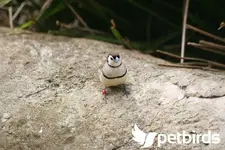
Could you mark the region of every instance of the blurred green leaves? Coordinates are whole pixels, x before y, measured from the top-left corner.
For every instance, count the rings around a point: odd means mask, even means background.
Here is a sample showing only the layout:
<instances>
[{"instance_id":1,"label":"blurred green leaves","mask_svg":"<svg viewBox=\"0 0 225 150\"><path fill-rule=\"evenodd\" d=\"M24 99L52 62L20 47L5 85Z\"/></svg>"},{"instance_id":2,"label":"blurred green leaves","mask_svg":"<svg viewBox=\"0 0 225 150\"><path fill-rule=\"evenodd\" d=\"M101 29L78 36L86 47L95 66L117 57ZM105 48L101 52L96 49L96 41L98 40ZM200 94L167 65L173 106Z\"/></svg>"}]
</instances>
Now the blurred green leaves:
<instances>
[{"instance_id":1,"label":"blurred green leaves","mask_svg":"<svg viewBox=\"0 0 225 150\"><path fill-rule=\"evenodd\" d=\"M0 0L0 8L9 3L10 2L12 1L10 0Z\"/></svg>"},{"instance_id":2,"label":"blurred green leaves","mask_svg":"<svg viewBox=\"0 0 225 150\"><path fill-rule=\"evenodd\" d=\"M28 28L35 24L39 25L47 31L51 31L52 34L60 34L78 37L87 37L94 38L105 41L110 41L123 44L127 47L126 43L124 43L124 39L130 42L128 42L133 48L143 50L155 48L161 48L165 45L176 45L180 43L181 39L181 32L183 13L183 1L150 0L147 1L133 0L67 0L67 4L64 0L47 0L41 2L37 8L40 12L32 20L25 23L19 28ZM191 1L188 16L188 23L213 33L222 35L224 28L218 33L218 25L224 18L225 10L221 7L225 5L225 0L218 0L216 3L209 0L203 1ZM76 31L80 29L63 29L63 33L61 28L55 25L56 20L58 20L65 24L71 24L75 20L79 20L73 12L72 13L70 7L74 9L90 28L107 33L109 35L91 35L91 32ZM203 37L190 31L187 31L187 36L194 41ZM10 3L10 0L0 0L0 6ZM110 20L113 19L116 23L116 28L111 27ZM80 21L78 25L83 27L83 25ZM110 39L114 37L114 40ZM70 8L68 8L69 3Z\"/></svg>"},{"instance_id":3,"label":"blurred green leaves","mask_svg":"<svg viewBox=\"0 0 225 150\"><path fill-rule=\"evenodd\" d=\"M28 28L34 24L35 24L35 21L29 20L31 21L28 21L19 27L20 29L24 29Z\"/></svg>"},{"instance_id":4,"label":"blurred green leaves","mask_svg":"<svg viewBox=\"0 0 225 150\"><path fill-rule=\"evenodd\" d=\"M44 20L56 14L61 12L62 10L66 8L66 6L64 2L62 1L64 0L56 0L52 2L50 6L48 6L48 8L43 9L43 11L39 16L38 15L36 19L37 21L40 20Z\"/></svg>"}]
</instances>

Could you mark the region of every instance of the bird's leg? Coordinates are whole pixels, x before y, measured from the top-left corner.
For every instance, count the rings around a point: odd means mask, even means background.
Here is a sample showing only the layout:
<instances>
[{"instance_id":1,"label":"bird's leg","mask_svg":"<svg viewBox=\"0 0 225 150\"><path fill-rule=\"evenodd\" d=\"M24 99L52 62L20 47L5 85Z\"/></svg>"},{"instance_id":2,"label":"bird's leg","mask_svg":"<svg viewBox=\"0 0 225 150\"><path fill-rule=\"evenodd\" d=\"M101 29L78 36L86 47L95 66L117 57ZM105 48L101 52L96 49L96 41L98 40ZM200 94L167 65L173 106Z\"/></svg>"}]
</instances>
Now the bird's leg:
<instances>
[{"instance_id":1,"label":"bird's leg","mask_svg":"<svg viewBox=\"0 0 225 150\"><path fill-rule=\"evenodd\" d=\"M105 95L107 94L107 87L104 87L106 88L102 90L102 94Z\"/></svg>"},{"instance_id":2,"label":"bird's leg","mask_svg":"<svg viewBox=\"0 0 225 150\"><path fill-rule=\"evenodd\" d=\"M106 99L107 91L107 87L105 85L105 89L102 90L102 94L104 95L103 99L105 102L106 103L107 103Z\"/></svg>"},{"instance_id":3,"label":"bird's leg","mask_svg":"<svg viewBox=\"0 0 225 150\"><path fill-rule=\"evenodd\" d=\"M127 98L129 94L130 94L128 90L127 89L125 84L122 85L124 90L124 94L125 94Z\"/></svg>"}]
</instances>

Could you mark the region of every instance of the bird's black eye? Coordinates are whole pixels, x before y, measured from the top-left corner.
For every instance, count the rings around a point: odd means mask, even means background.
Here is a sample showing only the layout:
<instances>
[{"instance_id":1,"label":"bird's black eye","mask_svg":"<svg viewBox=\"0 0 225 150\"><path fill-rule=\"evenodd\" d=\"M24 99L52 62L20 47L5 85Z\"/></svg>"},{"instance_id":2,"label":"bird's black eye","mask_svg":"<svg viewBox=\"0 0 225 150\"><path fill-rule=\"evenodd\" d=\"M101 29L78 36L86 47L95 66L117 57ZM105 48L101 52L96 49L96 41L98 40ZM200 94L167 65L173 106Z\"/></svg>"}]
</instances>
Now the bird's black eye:
<instances>
[{"instance_id":1,"label":"bird's black eye","mask_svg":"<svg viewBox=\"0 0 225 150\"><path fill-rule=\"evenodd\" d=\"M113 60L113 57L110 57L111 60Z\"/></svg>"}]
</instances>

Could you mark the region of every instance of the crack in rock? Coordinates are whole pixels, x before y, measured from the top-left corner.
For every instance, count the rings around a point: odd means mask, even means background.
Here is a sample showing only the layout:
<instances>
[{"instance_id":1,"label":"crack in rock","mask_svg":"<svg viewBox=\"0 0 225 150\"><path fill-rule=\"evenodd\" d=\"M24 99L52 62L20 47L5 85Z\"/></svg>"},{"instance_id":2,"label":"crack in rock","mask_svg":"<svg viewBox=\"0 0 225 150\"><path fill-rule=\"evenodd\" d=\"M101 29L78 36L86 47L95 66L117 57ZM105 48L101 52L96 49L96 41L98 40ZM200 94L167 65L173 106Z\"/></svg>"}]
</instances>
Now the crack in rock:
<instances>
[{"instance_id":1,"label":"crack in rock","mask_svg":"<svg viewBox=\"0 0 225 150\"><path fill-rule=\"evenodd\" d=\"M44 88L43 88L39 90L29 94L24 97L27 98L31 96L35 95L49 88L50 87L46 87Z\"/></svg>"},{"instance_id":2,"label":"crack in rock","mask_svg":"<svg viewBox=\"0 0 225 150\"><path fill-rule=\"evenodd\" d=\"M212 99L225 97L225 94L221 95L220 96L218 95L204 96L203 95L197 96L199 98Z\"/></svg>"}]
</instances>

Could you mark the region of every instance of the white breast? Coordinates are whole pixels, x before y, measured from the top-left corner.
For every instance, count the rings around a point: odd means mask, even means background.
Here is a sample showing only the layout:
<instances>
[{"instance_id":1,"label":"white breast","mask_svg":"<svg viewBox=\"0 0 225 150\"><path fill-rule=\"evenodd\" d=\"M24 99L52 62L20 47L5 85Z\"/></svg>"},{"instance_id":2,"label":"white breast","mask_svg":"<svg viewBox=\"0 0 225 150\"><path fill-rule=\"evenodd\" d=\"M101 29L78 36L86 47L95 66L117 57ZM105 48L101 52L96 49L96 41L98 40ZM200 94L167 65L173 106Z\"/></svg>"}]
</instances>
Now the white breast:
<instances>
[{"instance_id":1,"label":"white breast","mask_svg":"<svg viewBox=\"0 0 225 150\"><path fill-rule=\"evenodd\" d=\"M111 67L106 63L105 63L100 74L100 80L102 83L104 85L108 87L111 86L115 86L120 85L125 83L127 78L127 69L125 65L123 64L117 68L113 68ZM106 78L105 76L109 77L111 79ZM113 78L115 77L120 77L118 78ZM102 72L104 72L104 76L103 74Z\"/></svg>"},{"instance_id":2,"label":"white breast","mask_svg":"<svg viewBox=\"0 0 225 150\"><path fill-rule=\"evenodd\" d=\"M100 79L101 83L107 87L112 86L117 86L125 83L127 78L127 74L124 76L120 78L110 79L105 78L101 72L100 77Z\"/></svg>"}]
</instances>

